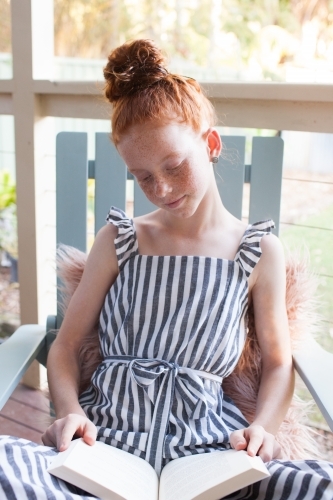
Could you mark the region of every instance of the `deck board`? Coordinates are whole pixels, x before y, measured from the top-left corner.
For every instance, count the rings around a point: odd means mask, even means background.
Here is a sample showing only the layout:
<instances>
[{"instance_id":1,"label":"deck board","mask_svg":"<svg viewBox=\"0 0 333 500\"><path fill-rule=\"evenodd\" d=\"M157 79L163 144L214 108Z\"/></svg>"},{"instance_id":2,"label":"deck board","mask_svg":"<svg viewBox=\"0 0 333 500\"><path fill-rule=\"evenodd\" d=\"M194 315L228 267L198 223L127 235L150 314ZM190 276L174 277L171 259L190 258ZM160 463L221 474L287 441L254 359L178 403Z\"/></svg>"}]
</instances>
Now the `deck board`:
<instances>
[{"instance_id":1,"label":"deck board","mask_svg":"<svg viewBox=\"0 0 333 500\"><path fill-rule=\"evenodd\" d=\"M20 383L0 413L0 435L10 435L30 440L40 444L42 443L41 437L45 430L50 425L51 419L49 415L49 401L45 394L41 391L32 389Z\"/></svg>"}]
</instances>

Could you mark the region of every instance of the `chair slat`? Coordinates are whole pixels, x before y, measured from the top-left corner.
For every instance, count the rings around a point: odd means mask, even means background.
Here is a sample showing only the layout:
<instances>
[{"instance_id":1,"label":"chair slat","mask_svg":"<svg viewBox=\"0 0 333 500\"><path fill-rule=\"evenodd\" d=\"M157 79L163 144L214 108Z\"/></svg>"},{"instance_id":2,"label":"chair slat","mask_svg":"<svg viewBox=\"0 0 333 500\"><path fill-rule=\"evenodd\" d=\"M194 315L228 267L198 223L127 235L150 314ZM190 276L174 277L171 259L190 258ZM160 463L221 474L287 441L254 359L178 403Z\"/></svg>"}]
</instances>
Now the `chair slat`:
<instances>
[{"instance_id":1,"label":"chair slat","mask_svg":"<svg viewBox=\"0 0 333 500\"><path fill-rule=\"evenodd\" d=\"M105 218L111 205L115 206L125 211L126 209L126 184L127 172L126 167L115 147L110 141L109 134L105 133L96 133L96 149L95 172L95 235L99 229L105 225Z\"/></svg>"},{"instance_id":2,"label":"chair slat","mask_svg":"<svg viewBox=\"0 0 333 500\"><path fill-rule=\"evenodd\" d=\"M57 135L56 142L56 237L57 245L61 243L75 247L85 252L87 243L87 189L88 167L87 142L87 133L75 132L62 132ZM57 277L57 327L60 328L62 321L62 316L60 307L61 299L61 294L59 288L61 281Z\"/></svg>"},{"instance_id":3,"label":"chair slat","mask_svg":"<svg viewBox=\"0 0 333 500\"><path fill-rule=\"evenodd\" d=\"M245 137L237 136L221 136L223 148L219 163L215 165L215 175L219 192L223 203L226 209L232 213L236 217L241 219L242 215L242 207L243 191L245 171Z\"/></svg>"},{"instance_id":4,"label":"chair slat","mask_svg":"<svg viewBox=\"0 0 333 500\"><path fill-rule=\"evenodd\" d=\"M87 186L88 168L87 145L87 134L79 132L62 132L57 135L56 144L56 200L57 208L56 212L57 244L62 243L68 245L74 246L82 251L86 251L87 235Z\"/></svg>"},{"instance_id":5,"label":"chair slat","mask_svg":"<svg viewBox=\"0 0 333 500\"><path fill-rule=\"evenodd\" d=\"M252 223L261 220L271 218L274 220L276 226L274 230L275 234L279 235L280 211L283 161L283 151L284 145L283 140L279 137L254 137L252 144L252 163L251 172L249 222Z\"/></svg>"}]
</instances>

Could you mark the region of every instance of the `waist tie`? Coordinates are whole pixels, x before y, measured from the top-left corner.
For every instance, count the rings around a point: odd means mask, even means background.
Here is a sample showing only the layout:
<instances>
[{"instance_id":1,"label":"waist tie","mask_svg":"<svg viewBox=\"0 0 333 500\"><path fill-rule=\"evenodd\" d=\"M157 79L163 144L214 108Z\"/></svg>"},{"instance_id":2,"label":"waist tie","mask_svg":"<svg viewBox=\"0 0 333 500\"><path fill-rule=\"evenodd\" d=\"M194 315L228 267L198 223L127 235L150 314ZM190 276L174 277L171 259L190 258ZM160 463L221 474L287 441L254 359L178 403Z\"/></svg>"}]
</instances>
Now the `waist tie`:
<instances>
[{"instance_id":1,"label":"waist tie","mask_svg":"<svg viewBox=\"0 0 333 500\"><path fill-rule=\"evenodd\" d=\"M159 388L153 399L154 408L150 431L149 430L146 451L146 459L154 468L159 475L162 467L164 444L168 428L171 408L174 399L174 395L176 388L179 393L184 403L186 411L191 419L198 419L207 416L208 412L208 406L202 381L201 378L212 380L222 384L222 377L202 371L180 366L174 363L159 359L137 358L135 356L121 355L107 356L101 364L115 363L119 363L127 365L130 372L131 379L144 389L145 389L151 400L152 391L148 391L158 378L159 380Z\"/></svg>"}]
</instances>

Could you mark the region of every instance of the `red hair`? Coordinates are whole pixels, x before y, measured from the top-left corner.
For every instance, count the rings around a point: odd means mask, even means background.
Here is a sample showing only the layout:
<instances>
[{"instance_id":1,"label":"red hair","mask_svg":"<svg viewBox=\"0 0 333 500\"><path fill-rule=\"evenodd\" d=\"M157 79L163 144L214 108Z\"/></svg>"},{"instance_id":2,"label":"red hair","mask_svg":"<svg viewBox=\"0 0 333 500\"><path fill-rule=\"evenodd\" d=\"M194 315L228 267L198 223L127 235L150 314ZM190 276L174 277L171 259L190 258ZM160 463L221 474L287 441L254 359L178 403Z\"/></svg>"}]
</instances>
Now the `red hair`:
<instances>
[{"instance_id":1,"label":"red hair","mask_svg":"<svg viewBox=\"0 0 333 500\"><path fill-rule=\"evenodd\" d=\"M108 62L104 70L105 84L105 97L113 104L112 123L112 137L115 144L119 142L121 135L132 125L152 120L169 121L174 117L181 122L191 126L195 131L199 131L204 121L210 126L215 125L217 120L213 106L203 93L199 83L194 79L167 72L165 58L162 53L151 40L138 40L126 43L112 51L108 58Z\"/></svg>"}]
</instances>

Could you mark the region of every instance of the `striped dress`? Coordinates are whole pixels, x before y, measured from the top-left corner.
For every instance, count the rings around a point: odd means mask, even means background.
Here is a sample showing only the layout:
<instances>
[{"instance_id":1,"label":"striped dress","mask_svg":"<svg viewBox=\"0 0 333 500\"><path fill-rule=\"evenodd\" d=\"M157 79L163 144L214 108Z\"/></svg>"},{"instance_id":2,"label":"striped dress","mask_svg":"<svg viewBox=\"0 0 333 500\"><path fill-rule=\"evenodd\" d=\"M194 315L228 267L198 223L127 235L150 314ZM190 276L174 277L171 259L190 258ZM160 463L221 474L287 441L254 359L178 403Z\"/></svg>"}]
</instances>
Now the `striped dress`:
<instances>
[{"instance_id":1,"label":"striped dress","mask_svg":"<svg viewBox=\"0 0 333 500\"><path fill-rule=\"evenodd\" d=\"M133 222L120 210L112 207L106 221L117 226L118 234L115 243L119 266L119 275L106 296L100 317L100 344L103 360L94 373L89 387L80 397L80 403L89 418L96 425L98 433L97 439L147 460L159 474L166 463L173 459L193 454L222 451L230 448L229 439L232 431L248 426L248 422L230 398L224 394L221 385L222 379L231 374L239 359L245 342L248 299L248 278L261 256L260 239L274 228L272 220L247 226L234 260L197 256L149 256L140 254ZM89 495L49 475L45 469L56 452L53 448L36 445L21 439L5 437L0 440L0 498L17 499L90 499ZM230 496L236 499L333 500L333 464L317 461L287 461L275 460L267 464L272 476Z\"/></svg>"}]
</instances>

